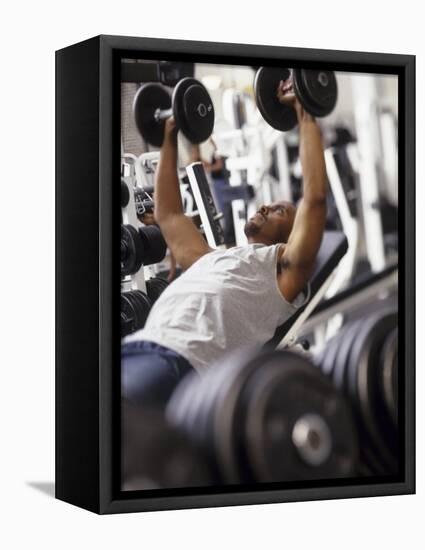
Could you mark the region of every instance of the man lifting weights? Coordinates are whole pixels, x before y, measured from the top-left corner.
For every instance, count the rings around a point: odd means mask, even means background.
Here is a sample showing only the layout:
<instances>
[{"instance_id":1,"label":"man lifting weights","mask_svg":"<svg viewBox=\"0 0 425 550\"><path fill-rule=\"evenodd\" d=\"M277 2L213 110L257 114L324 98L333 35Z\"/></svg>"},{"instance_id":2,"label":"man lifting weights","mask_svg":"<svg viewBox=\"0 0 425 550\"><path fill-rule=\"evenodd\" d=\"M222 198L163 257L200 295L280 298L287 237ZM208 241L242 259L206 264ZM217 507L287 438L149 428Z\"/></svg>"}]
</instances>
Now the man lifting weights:
<instances>
[{"instance_id":1,"label":"man lifting weights","mask_svg":"<svg viewBox=\"0 0 425 550\"><path fill-rule=\"evenodd\" d=\"M194 370L201 374L223 355L248 346L261 346L271 339L277 327L289 319L308 298L308 282L313 270L325 227L327 182L323 149L319 127L312 116L305 111L293 92L291 83L281 81L277 91L278 100L293 107L297 113L300 139L299 151L303 174L303 197L297 208L292 204L284 201L262 206L246 224L245 231L249 244L224 250L214 250L210 248L191 220L184 215L177 172L177 130L173 119L168 119L156 177L155 196L155 217L169 248L184 271L162 294L153 307L144 328L127 338L122 348L122 396L130 400L146 404L165 405L174 388L185 374Z\"/></svg>"}]
</instances>

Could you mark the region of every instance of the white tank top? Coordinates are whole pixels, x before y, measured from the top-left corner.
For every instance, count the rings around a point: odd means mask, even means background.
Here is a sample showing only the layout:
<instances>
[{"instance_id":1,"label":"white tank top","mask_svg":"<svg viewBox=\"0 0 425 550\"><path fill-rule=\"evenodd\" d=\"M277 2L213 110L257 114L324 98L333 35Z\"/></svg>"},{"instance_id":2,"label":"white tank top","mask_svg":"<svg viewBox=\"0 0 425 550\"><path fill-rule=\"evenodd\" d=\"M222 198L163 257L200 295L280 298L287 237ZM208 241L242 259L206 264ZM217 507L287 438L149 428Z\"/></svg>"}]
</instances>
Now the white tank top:
<instances>
[{"instance_id":1,"label":"white tank top","mask_svg":"<svg viewBox=\"0 0 425 550\"><path fill-rule=\"evenodd\" d=\"M166 288L154 305L143 329L126 338L126 342L138 340L147 340L174 350L188 360L199 373L223 355L248 346L261 346L271 339L277 327L288 319L309 297L301 294L290 304L282 295L277 284L277 263L279 244L268 246L260 244L252 244L223 250L216 250L203 256Z\"/></svg>"}]
</instances>

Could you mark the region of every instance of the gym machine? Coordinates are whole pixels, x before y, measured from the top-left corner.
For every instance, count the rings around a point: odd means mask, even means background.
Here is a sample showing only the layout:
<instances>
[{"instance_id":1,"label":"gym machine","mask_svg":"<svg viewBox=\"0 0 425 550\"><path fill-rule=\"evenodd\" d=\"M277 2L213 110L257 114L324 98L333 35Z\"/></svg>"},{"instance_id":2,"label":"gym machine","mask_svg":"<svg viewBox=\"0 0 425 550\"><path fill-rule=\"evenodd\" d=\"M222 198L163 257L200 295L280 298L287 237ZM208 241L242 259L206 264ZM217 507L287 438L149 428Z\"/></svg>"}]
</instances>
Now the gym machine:
<instances>
[{"instance_id":1,"label":"gym machine","mask_svg":"<svg viewBox=\"0 0 425 550\"><path fill-rule=\"evenodd\" d=\"M187 174L201 220L202 225L201 228L204 233L209 246L216 248L224 244L224 234L219 220L224 216L217 211L213 195L202 163L198 161L186 167Z\"/></svg>"}]
</instances>

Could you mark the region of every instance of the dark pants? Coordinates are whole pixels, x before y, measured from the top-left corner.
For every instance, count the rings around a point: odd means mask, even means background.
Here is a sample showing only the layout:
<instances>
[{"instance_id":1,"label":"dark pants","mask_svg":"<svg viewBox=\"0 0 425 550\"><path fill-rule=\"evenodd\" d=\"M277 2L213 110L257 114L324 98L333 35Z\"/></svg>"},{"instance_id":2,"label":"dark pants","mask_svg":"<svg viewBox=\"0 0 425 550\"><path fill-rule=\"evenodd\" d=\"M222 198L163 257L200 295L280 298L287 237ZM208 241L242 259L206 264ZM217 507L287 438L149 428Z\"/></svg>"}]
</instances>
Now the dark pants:
<instances>
[{"instance_id":1,"label":"dark pants","mask_svg":"<svg viewBox=\"0 0 425 550\"><path fill-rule=\"evenodd\" d=\"M123 398L135 404L164 408L175 388L185 375L191 372L196 372L187 360L177 353L163 346L147 341L138 341L124 344L121 351L121 394Z\"/></svg>"}]
</instances>

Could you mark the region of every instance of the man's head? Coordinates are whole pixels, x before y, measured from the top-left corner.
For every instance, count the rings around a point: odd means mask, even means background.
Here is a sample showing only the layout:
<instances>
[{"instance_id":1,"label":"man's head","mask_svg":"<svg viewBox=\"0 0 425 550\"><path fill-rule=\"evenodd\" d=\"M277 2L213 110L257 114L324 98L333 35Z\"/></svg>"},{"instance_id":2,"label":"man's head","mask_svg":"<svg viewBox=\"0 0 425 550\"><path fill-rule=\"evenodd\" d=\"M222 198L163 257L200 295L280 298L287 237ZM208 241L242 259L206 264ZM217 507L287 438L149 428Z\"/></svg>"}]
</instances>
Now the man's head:
<instances>
[{"instance_id":1,"label":"man's head","mask_svg":"<svg viewBox=\"0 0 425 550\"><path fill-rule=\"evenodd\" d=\"M268 245L287 242L292 229L295 217L296 208L291 202L285 201L279 201L266 206L261 206L257 213L246 222L244 230L249 243L260 243Z\"/></svg>"}]
</instances>

